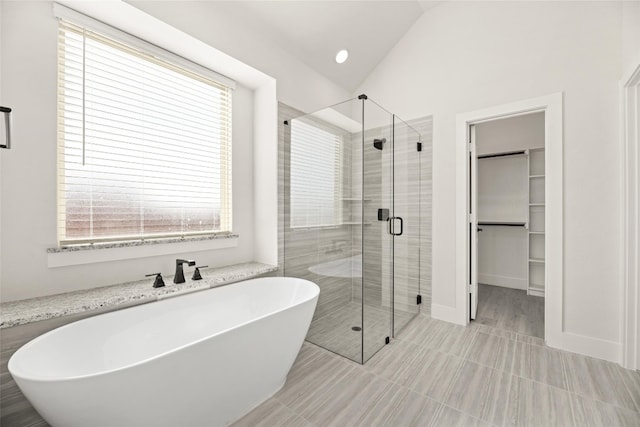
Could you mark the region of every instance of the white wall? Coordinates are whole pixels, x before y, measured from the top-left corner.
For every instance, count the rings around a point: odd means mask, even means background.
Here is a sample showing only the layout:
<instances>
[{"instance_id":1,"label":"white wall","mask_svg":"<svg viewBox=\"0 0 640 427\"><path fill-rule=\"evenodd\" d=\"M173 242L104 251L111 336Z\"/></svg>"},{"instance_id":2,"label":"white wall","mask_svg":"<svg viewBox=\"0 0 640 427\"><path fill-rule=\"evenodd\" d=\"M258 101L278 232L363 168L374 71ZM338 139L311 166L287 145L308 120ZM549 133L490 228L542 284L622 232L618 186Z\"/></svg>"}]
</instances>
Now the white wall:
<instances>
[{"instance_id":1,"label":"white wall","mask_svg":"<svg viewBox=\"0 0 640 427\"><path fill-rule=\"evenodd\" d=\"M433 303L447 307L462 306L466 301L456 301L455 282L455 158L455 124L456 114L563 91L564 98L564 330L612 345L619 343L620 289L620 187L617 84L621 74L621 4L607 2L445 2L424 14L359 89L390 110L408 118L434 114L433 285Z\"/></svg>"},{"instance_id":2,"label":"white wall","mask_svg":"<svg viewBox=\"0 0 640 427\"><path fill-rule=\"evenodd\" d=\"M490 121L476 125L476 131L477 151L478 155L522 150L524 149L543 148L545 144L544 137L544 130L545 122L544 113L539 113L529 114L503 119Z\"/></svg>"},{"instance_id":3,"label":"white wall","mask_svg":"<svg viewBox=\"0 0 640 427\"><path fill-rule=\"evenodd\" d=\"M4 101L1 82L3 77L2 71L2 67L3 61L2 62L3 52L4 38L0 37L0 101L0 105L4 105ZM0 195L0 257L2 253L2 198ZM0 1L0 36L2 35L2 18L3 2ZM2 272L2 268L1 257L0 259L0 284L1 282ZM2 175L2 162L0 157L0 178ZM1 182L0 180L0 192L1 190ZM0 297L1 299L1 292Z\"/></svg>"},{"instance_id":4,"label":"white wall","mask_svg":"<svg viewBox=\"0 0 640 427\"><path fill-rule=\"evenodd\" d=\"M2 165L0 178L2 209L1 237L2 241L0 289L3 301L46 295L140 279L144 274L159 271L169 275L174 272L176 255L170 255L112 262L97 263L71 267L48 268L46 249L57 246L56 214L56 78L57 22L53 17L51 2L2 2L2 101L14 109L14 145L12 150L2 150L0 161ZM239 85L233 96L233 217L234 231L240 234L237 248L184 254L197 260L199 264L217 266L253 260L254 235L253 180L253 92Z\"/></svg>"},{"instance_id":5,"label":"white wall","mask_svg":"<svg viewBox=\"0 0 640 427\"><path fill-rule=\"evenodd\" d=\"M226 11L224 2L190 1L186 2L176 1L135 1L127 0L127 2L144 11L250 65L277 79L277 100L295 108L309 113L351 98L350 93L332 82L287 52L280 46L272 42Z\"/></svg>"}]
</instances>

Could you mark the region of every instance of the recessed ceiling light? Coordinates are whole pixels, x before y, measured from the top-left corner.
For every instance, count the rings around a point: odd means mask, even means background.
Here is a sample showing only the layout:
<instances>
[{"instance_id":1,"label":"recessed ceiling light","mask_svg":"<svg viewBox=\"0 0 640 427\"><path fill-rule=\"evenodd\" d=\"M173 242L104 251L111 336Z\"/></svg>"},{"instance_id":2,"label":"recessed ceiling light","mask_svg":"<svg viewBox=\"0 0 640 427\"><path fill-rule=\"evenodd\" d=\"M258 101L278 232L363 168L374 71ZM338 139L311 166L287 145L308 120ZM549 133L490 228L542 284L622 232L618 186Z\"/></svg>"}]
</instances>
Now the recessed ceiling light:
<instances>
[{"instance_id":1,"label":"recessed ceiling light","mask_svg":"<svg viewBox=\"0 0 640 427\"><path fill-rule=\"evenodd\" d=\"M342 49L344 50L340 50L336 55L335 60L338 64L344 63L347 59L349 54L347 50L346 49Z\"/></svg>"}]
</instances>

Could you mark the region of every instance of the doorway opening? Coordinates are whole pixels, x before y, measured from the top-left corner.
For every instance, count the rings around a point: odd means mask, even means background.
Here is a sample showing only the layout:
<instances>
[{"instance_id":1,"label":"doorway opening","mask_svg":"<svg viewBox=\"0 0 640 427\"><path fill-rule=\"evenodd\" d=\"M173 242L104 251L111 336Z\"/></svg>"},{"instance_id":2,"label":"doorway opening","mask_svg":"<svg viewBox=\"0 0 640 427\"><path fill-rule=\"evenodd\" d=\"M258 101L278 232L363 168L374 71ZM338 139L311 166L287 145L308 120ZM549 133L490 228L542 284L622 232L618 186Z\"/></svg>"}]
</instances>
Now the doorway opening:
<instances>
[{"instance_id":1,"label":"doorway opening","mask_svg":"<svg viewBox=\"0 0 640 427\"><path fill-rule=\"evenodd\" d=\"M544 339L545 323L545 143L545 111L539 111L469 124L469 187L468 202L469 212L470 320L499 329Z\"/></svg>"},{"instance_id":2,"label":"doorway opening","mask_svg":"<svg viewBox=\"0 0 640 427\"><path fill-rule=\"evenodd\" d=\"M470 230L477 228L477 209L471 210L470 189L472 181L471 176L471 163L474 157L470 156L471 138L476 125L500 119L505 119L535 113L544 112L544 169L544 338L545 345L574 352L590 344L574 334L569 334L563 330L563 258L563 97L562 92L458 114L456 120L456 227L456 246L455 250L456 280L455 306L452 310L445 309L435 312L440 318L464 325L469 324L473 298L477 298L477 281L472 283L472 274L474 267L477 274L477 263L471 264L473 239L470 238Z\"/></svg>"}]
</instances>

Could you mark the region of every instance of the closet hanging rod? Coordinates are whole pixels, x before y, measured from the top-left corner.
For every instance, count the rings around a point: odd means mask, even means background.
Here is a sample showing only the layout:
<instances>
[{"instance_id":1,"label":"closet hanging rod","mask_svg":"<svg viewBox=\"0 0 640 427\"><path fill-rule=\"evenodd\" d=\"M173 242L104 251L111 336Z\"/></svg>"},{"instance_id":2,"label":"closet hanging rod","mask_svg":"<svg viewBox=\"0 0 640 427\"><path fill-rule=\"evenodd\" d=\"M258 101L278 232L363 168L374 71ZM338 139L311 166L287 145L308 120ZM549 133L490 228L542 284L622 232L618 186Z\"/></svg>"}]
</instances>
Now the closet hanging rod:
<instances>
[{"instance_id":1,"label":"closet hanging rod","mask_svg":"<svg viewBox=\"0 0 640 427\"><path fill-rule=\"evenodd\" d=\"M525 222L478 222L478 226L505 226L522 227L526 227L527 223Z\"/></svg>"},{"instance_id":2,"label":"closet hanging rod","mask_svg":"<svg viewBox=\"0 0 640 427\"><path fill-rule=\"evenodd\" d=\"M480 155L477 156L478 159L491 158L509 156L526 154L528 152L525 150L521 150L519 151L507 152L490 154Z\"/></svg>"}]
</instances>

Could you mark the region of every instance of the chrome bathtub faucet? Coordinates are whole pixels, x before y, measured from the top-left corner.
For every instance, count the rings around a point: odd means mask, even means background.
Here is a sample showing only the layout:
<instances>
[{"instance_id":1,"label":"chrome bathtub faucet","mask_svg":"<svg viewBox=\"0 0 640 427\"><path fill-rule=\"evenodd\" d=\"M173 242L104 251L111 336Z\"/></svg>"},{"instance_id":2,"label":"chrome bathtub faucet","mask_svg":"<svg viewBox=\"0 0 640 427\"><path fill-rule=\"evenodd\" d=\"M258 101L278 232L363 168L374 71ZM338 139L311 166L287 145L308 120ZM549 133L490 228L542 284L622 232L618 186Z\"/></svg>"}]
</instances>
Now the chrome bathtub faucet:
<instances>
[{"instance_id":1,"label":"chrome bathtub faucet","mask_svg":"<svg viewBox=\"0 0 640 427\"><path fill-rule=\"evenodd\" d=\"M188 264L188 266L193 266L197 263L193 260L190 260L176 259L176 269L173 281L175 284L185 283L185 280L183 268L183 264Z\"/></svg>"}]
</instances>

